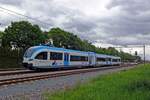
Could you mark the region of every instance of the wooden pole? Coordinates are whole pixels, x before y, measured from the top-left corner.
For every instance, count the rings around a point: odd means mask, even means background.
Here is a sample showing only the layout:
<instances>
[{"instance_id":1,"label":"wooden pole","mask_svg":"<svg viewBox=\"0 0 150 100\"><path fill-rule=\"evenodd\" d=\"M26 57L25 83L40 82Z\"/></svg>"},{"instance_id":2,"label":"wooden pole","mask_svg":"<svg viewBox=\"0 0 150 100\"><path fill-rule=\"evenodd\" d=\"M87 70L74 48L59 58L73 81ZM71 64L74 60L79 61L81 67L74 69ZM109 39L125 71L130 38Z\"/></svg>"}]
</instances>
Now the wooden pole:
<instances>
[{"instance_id":1,"label":"wooden pole","mask_svg":"<svg viewBox=\"0 0 150 100\"><path fill-rule=\"evenodd\" d=\"M144 66L145 64L145 45L143 45L143 54L144 58L143 56L144 62Z\"/></svg>"}]
</instances>

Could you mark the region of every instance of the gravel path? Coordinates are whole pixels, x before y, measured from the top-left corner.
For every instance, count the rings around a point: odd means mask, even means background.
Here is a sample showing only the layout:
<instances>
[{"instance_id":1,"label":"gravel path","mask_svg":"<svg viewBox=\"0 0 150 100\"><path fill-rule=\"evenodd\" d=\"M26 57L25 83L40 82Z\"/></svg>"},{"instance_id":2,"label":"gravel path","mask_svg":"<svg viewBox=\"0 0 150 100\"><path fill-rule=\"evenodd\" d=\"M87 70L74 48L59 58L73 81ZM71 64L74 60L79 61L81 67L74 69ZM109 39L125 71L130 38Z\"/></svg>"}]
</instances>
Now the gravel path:
<instances>
[{"instance_id":1,"label":"gravel path","mask_svg":"<svg viewBox=\"0 0 150 100\"><path fill-rule=\"evenodd\" d=\"M106 74L118 71L129 69L135 67L123 67L125 68L111 69L103 71L99 71L86 73L72 75L66 76L64 76L52 78L40 80L27 82L15 84L3 86L0 87L0 100L43 100L43 93L47 92L53 92L64 89L67 89L71 87L76 85L77 84L83 83L83 84L93 78L99 75Z\"/></svg>"}]
</instances>

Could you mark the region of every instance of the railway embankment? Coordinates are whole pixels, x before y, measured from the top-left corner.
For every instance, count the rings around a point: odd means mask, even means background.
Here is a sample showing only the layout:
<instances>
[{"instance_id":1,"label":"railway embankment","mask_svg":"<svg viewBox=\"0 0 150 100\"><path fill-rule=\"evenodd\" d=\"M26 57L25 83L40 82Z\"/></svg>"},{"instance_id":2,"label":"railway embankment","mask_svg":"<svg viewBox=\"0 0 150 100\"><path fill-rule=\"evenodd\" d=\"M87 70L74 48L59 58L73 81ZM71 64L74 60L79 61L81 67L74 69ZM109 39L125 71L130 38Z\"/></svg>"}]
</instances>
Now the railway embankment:
<instances>
[{"instance_id":1,"label":"railway embankment","mask_svg":"<svg viewBox=\"0 0 150 100\"><path fill-rule=\"evenodd\" d=\"M150 64L145 64L147 65L137 65L139 66L130 70L126 70L120 71L116 73L107 74L107 75L98 76L98 77L93 79L89 82L85 84L79 84L73 88L71 89L65 89L59 92L55 93L51 93L49 92L45 94L45 98L48 100L149 100L150 98Z\"/></svg>"}]
</instances>

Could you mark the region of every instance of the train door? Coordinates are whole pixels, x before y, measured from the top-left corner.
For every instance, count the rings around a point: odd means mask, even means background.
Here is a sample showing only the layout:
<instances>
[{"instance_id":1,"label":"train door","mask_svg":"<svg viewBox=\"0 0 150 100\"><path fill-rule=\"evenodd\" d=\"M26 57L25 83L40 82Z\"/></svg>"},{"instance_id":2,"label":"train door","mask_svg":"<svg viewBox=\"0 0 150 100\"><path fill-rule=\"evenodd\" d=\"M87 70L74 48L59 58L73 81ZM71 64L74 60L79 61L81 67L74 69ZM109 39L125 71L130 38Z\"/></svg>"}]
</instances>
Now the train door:
<instances>
[{"instance_id":1,"label":"train door","mask_svg":"<svg viewBox=\"0 0 150 100\"><path fill-rule=\"evenodd\" d=\"M33 62L37 65L36 66L40 67L44 68L42 67L47 67L48 65L48 59L47 61L48 57L48 52L40 52L40 53L36 55L35 60L35 62Z\"/></svg>"},{"instance_id":2,"label":"train door","mask_svg":"<svg viewBox=\"0 0 150 100\"><path fill-rule=\"evenodd\" d=\"M92 63L92 56L89 56L89 65L93 64Z\"/></svg>"},{"instance_id":3,"label":"train door","mask_svg":"<svg viewBox=\"0 0 150 100\"><path fill-rule=\"evenodd\" d=\"M95 54L93 53L91 54L89 54L89 66L95 66L96 62L95 61Z\"/></svg>"},{"instance_id":4,"label":"train door","mask_svg":"<svg viewBox=\"0 0 150 100\"><path fill-rule=\"evenodd\" d=\"M64 66L68 66L69 64L69 54L68 53L64 53Z\"/></svg>"}]
</instances>

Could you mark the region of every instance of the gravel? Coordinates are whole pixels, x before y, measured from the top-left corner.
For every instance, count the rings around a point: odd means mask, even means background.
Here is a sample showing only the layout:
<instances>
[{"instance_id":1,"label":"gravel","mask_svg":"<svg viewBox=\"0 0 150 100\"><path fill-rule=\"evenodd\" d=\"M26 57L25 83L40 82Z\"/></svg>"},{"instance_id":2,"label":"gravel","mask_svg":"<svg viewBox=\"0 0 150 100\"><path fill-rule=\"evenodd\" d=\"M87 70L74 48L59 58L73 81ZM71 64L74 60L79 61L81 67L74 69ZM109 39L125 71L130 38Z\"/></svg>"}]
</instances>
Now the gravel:
<instances>
[{"instance_id":1,"label":"gravel","mask_svg":"<svg viewBox=\"0 0 150 100\"><path fill-rule=\"evenodd\" d=\"M55 92L63 89L67 89L72 87L78 84L84 84L90 80L91 79L99 75L106 74L118 71L129 69L135 67L125 67L123 68L111 69L103 71L90 72L86 73L70 75L66 76L57 77L45 79L33 81L21 83L8 85L2 86L0 88L0 100L43 100L43 94L47 92Z\"/></svg>"}]
</instances>

